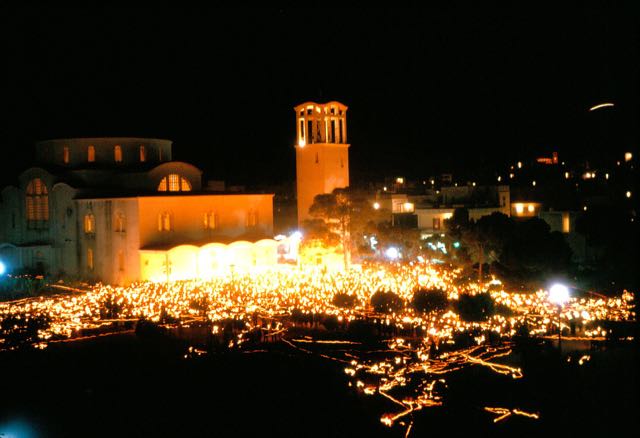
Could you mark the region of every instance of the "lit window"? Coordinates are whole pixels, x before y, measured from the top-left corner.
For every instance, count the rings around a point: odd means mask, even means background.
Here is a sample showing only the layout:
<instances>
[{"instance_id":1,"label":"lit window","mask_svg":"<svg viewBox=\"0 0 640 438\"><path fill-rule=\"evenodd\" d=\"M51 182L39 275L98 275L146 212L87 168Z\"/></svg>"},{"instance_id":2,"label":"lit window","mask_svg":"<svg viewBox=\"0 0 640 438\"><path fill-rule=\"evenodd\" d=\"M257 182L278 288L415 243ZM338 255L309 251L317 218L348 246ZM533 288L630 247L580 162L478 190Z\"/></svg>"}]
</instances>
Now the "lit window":
<instances>
[{"instance_id":1,"label":"lit window","mask_svg":"<svg viewBox=\"0 0 640 438\"><path fill-rule=\"evenodd\" d=\"M87 156L88 162L95 162L95 148L93 145L89 145L88 147Z\"/></svg>"},{"instance_id":2,"label":"lit window","mask_svg":"<svg viewBox=\"0 0 640 438\"><path fill-rule=\"evenodd\" d=\"M204 228L206 229L210 229L212 230L218 228L218 221L219 221L217 213L211 212L207 212L204 216Z\"/></svg>"},{"instance_id":3,"label":"lit window","mask_svg":"<svg viewBox=\"0 0 640 438\"><path fill-rule=\"evenodd\" d=\"M166 212L165 212L158 214L158 230L161 231L171 231L172 228L171 217L170 213Z\"/></svg>"},{"instance_id":4,"label":"lit window","mask_svg":"<svg viewBox=\"0 0 640 438\"><path fill-rule=\"evenodd\" d=\"M84 232L88 234L93 233L95 233L95 216L92 214L88 214L84 216Z\"/></svg>"},{"instance_id":5,"label":"lit window","mask_svg":"<svg viewBox=\"0 0 640 438\"><path fill-rule=\"evenodd\" d=\"M63 160L64 164L68 164L70 160L70 153L68 145L63 148Z\"/></svg>"},{"instance_id":6,"label":"lit window","mask_svg":"<svg viewBox=\"0 0 640 438\"><path fill-rule=\"evenodd\" d=\"M524 211L524 205L520 203L516 204L515 205L515 209L517 214L519 215L523 213Z\"/></svg>"},{"instance_id":7,"label":"lit window","mask_svg":"<svg viewBox=\"0 0 640 438\"><path fill-rule=\"evenodd\" d=\"M88 248L87 251L87 265L88 269L93 270L94 266L94 257L93 250L92 248Z\"/></svg>"},{"instance_id":8,"label":"lit window","mask_svg":"<svg viewBox=\"0 0 640 438\"><path fill-rule=\"evenodd\" d=\"M145 162L146 160L146 154L145 147L144 145L140 145L139 152L140 158L140 162Z\"/></svg>"},{"instance_id":9,"label":"lit window","mask_svg":"<svg viewBox=\"0 0 640 438\"><path fill-rule=\"evenodd\" d=\"M531 204L529 204L527 208L527 209L529 213L533 213L535 209L533 205Z\"/></svg>"},{"instance_id":10,"label":"lit window","mask_svg":"<svg viewBox=\"0 0 640 438\"><path fill-rule=\"evenodd\" d=\"M122 162L122 149L120 145L115 145L114 148L114 158L115 162Z\"/></svg>"},{"instance_id":11,"label":"lit window","mask_svg":"<svg viewBox=\"0 0 640 438\"><path fill-rule=\"evenodd\" d=\"M28 224L30 228L34 227L40 224L43 225L49 218L48 195L48 191L46 186L40 178L35 178L28 183L26 190L26 213Z\"/></svg>"},{"instance_id":12,"label":"lit window","mask_svg":"<svg viewBox=\"0 0 640 438\"><path fill-rule=\"evenodd\" d=\"M185 192L187 191L191 191L191 185L188 180L181 176L177 174L170 174L166 177L162 178L158 186L158 191L164 191L177 192L181 191Z\"/></svg>"},{"instance_id":13,"label":"lit window","mask_svg":"<svg viewBox=\"0 0 640 438\"><path fill-rule=\"evenodd\" d=\"M570 217L568 212L563 212L562 217L562 229L563 233L569 233L570 231Z\"/></svg>"},{"instance_id":14,"label":"lit window","mask_svg":"<svg viewBox=\"0 0 640 438\"><path fill-rule=\"evenodd\" d=\"M441 226L441 222L440 218L433 218L433 229L435 230L439 230Z\"/></svg>"}]
</instances>

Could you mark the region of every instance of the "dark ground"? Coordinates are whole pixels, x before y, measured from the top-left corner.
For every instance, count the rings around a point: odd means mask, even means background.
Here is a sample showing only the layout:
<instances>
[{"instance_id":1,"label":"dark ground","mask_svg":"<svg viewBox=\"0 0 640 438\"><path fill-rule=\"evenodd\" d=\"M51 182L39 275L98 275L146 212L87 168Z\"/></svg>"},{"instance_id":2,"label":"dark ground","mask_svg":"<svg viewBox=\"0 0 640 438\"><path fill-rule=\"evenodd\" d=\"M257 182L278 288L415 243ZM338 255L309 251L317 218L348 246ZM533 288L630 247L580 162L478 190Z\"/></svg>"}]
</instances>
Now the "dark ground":
<instances>
[{"instance_id":1,"label":"dark ground","mask_svg":"<svg viewBox=\"0 0 640 438\"><path fill-rule=\"evenodd\" d=\"M143 338L130 334L70 343L55 344L43 351L27 350L0 353L0 436L10 437L11 427L31 428L33 436L261 436L350 436L403 437L405 428L396 426L390 429L378 422L382 413L397 410L381 397L361 395L347 385L348 379L340 365L321 358L296 352L283 344L270 345L268 353L227 353L184 359L185 344L165 338ZM542 436L549 433L573 436L633 435L638 426L638 373L635 350L629 344L591 353L591 361L581 367L574 363L559 362L556 352L537 347L515 356L523 360L525 379L514 380L479 367L472 367L455 375L448 375L444 407L428 409L416 413L411 436L439 435L508 436ZM515 416L495 425L492 415L482 410L484 406L518 407L528 411L539 411L543 417L538 421Z\"/></svg>"}]
</instances>

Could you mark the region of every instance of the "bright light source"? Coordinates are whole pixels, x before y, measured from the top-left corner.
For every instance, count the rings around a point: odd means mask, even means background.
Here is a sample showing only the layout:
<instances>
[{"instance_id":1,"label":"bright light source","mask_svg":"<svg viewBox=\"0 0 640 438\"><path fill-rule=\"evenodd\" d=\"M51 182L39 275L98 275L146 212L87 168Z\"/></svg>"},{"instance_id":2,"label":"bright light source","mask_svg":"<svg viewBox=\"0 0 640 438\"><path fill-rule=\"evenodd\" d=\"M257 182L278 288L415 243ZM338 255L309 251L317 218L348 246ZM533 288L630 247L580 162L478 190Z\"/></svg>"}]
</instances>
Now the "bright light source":
<instances>
[{"instance_id":1,"label":"bright light source","mask_svg":"<svg viewBox=\"0 0 640 438\"><path fill-rule=\"evenodd\" d=\"M631 191L627 191L625 195L627 198L631 198L632 194Z\"/></svg>"},{"instance_id":2,"label":"bright light source","mask_svg":"<svg viewBox=\"0 0 640 438\"><path fill-rule=\"evenodd\" d=\"M626 152L624 155L624 158L625 162L628 162L632 160L633 156L634 155L630 152Z\"/></svg>"},{"instance_id":3,"label":"bright light source","mask_svg":"<svg viewBox=\"0 0 640 438\"><path fill-rule=\"evenodd\" d=\"M403 204L403 208L404 212L413 212L414 210L414 204L410 202L406 202Z\"/></svg>"},{"instance_id":4,"label":"bright light source","mask_svg":"<svg viewBox=\"0 0 640 438\"><path fill-rule=\"evenodd\" d=\"M532 186L534 186L535 188L536 184L536 181L534 181L536 180L532 181Z\"/></svg>"},{"instance_id":5,"label":"bright light source","mask_svg":"<svg viewBox=\"0 0 640 438\"><path fill-rule=\"evenodd\" d=\"M0 261L0 275L4 275L4 274L6 271L6 267L2 261Z\"/></svg>"},{"instance_id":6,"label":"bright light source","mask_svg":"<svg viewBox=\"0 0 640 438\"><path fill-rule=\"evenodd\" d=\"M587 211L587 207L586 204L583 208L584 211Z\"/></svg>"},{"instance_id":7,"label":"bright light source","mask_svg":"<svg viewBox=\"0 0 640 438\"><path fill-rule=\"evenodd\" d=\"M395 260L399 258L400 256L400 254L397 248L393 247L389 247L385 252L386 257L392 260Z\"/></svg>"},{"instance_id":8,"label":"bright light source","mask_svg":"<svg viewBox=\"0 0 640 438\"><path fill-rule=\"evenodd\" d=\"M457 241L453 243L453 247L455 248L459 248L460 246L460 242Z\"/></svg>"},{"instance_id":9,"label":"bright light source","mask_svg":"<svg viewBox=\"0 0 640 438\"><path fill-rule=\"evenodd\" d=\"M404 184L404 178L402 177L397 177L396 179L396 183L400 184Z\"/></svg>"},{"instance_id":10,"label":"bright light source","mask_svg":"<svg viewBox=\"0 0 640 438\"><path fill-rule=\"evenodd\" d=\"M522 214L524 211L524 205L520 203L516 203L518 204L515 204L515 209L517 214Z\"/></svg>"},{"instance_id":11,"label":"bright light source","mask_svg":"<svg viewBox=\"0 0 640 438\"><path fill-rule=\"evenodd\" d=\"M497 179L498 182L502 181L501 180L501 176L498 176Z\"/></svg>"},{"instance_id":12,"label":"bright light source","mask_svg":"<svg viewBox=\"0 0 640 438\"><path fill-rule=\"evenodd\" d=\"M612 103L603 103L594 106L589 109L589 111L593 111L602 108L608 107L612 107L615 105Z\"/></svg>"},{"instance_id":13,"label":"bright light source","mask_svg":"<svg viewBox=\"0 0 640 438\"><path fill-rule=\"evenodd\" d=\"M298 145L301 149L302 148L306 146L306 143L304 139L300 139Z\"/></svg>"},{"instance_id":14,"label":"bright light source","mask_svg":"<svg viewBox=\"0 0 640 438\"><path fill-rule=\"evenodd\" d=\"M565 172L565 179L569 179L570 175L570 174L569 172Z\"/></svg>"},{"instance_id":15,"label":"bright light source","mask_svg":"<svg viewBox=\"0 0 640 438\"><path fill-rule=\"evenodd\" d=\"M376 210L380 209L380 204L378 202L374 202L373 204L373 208Z\"/></svg>"},{"instance_id":16,"label":"bright light source","mask_svg":"<svg viewBox=\"0 0 640 438\"><path fill-rule=\"evenodd\" d=\"M519 169L522 168L522 162L518 161L520 162L517 162L517 166Z\"/></svg>"},{"instance_id":17,"label":"bright light source","mask_svg":"<svg viewBox=\"0 0 640 438\"><path fill-rule=\"evenodd\" d=\"M291 239L297 240L301 240L302 238L302 233L299 231L294 231L290 236Z\"/></svg>"},{"instance_id":18,"label":"bright light source","mask_svg":"<svg viewBox=\"0 0 640 438\"><path fill-rule=\"evenodd\" d=\"M527 208L528 212L533 213L535 209L533 205L531 204L529 204Z\"/></svg>"},{"instance_id":19,"label":"bright light source","mask_svg":"<svg viewBox=\"0 0 640 438\"><path fill-rule=\"evenodd\" d=\"M552 285L549 291L549 301L560 306L568 302L570 297L568 288L564 285L557 283Z\"/></svg>"}]
</instances>

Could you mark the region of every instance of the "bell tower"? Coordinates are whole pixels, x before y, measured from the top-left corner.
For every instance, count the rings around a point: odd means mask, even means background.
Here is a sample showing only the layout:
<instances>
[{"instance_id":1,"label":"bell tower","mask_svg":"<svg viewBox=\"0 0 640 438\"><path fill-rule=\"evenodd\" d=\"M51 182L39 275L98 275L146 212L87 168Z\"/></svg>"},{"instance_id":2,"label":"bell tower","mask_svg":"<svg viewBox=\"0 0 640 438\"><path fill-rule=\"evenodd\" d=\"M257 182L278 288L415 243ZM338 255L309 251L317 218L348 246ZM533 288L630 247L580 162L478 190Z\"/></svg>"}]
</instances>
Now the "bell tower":
<instances>
[{"instance_id":1,"label":"bell tower","mask_svg":"<svg viewBox=\"0 0 640 438\"><path fill-rule=\"evenodd\" d=\"M346 113L348 107L335 101L322 104L311 102L305 102L295 107L297 135L296 150L297 202L299 226L305 219L310 219L309 210L316 195L330 193L336 188L344 188L349 186L349 173Z\"/></svg>"}]
</instances>

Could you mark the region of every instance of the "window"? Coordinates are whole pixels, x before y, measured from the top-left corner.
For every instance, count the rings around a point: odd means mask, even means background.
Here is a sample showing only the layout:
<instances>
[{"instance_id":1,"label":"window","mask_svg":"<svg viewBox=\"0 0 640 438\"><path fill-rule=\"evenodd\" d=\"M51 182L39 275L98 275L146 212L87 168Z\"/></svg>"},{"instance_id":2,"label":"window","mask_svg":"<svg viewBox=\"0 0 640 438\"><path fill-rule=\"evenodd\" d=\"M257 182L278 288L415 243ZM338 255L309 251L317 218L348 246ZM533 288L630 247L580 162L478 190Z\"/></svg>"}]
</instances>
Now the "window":
<instances>
[{"instance_id":1,"label":"window","mask_svg":"<svg viewBox=\"0 0 640 438\"><path fill-rule=\"evenodd\" d=\"M247 215L246 226L249 228L256 227L258 223L258 212L254 210L249 210L249 211Z\"/></svg>"},{"instance_id":2,"label":"window","mask_svg":"<svg viewBox=\"0 0 640 438\"><path fill-rule=\"evenodd\" d=\"M171 231L172 227L171 215L167 212L163 212L158 215L158 231Z\"/></svg>"},{"instance_id":3,"label":"window","mask_svg":"<svg viewBox=\"0 0 640 438\"><path fill-rule=\"evenodd\" d=\"M191 191L191 185L188 180L181 176L177 174L170 174L163 178L162 178L158 186L158 191L164 191L177 192L184 191L182 192Z\"/></svg>"},{"instance_id":4,"label":"window","mask_svg":"<svg viewBox=\"0 0 640 438\"><path fill-rule=\"evenodd\" d=\"M213 230L218 228L218 223L219 221L217 213L211 212L207 212L204 216L204 228L207 229Z\"/></svg>"},{"instance_id":5,"label":"window","mask_svg":"<svg viewBox=\"0 0 640 438\"><path fill-rule=\"evenodd\" d=\"M94 266L94 257L93 250L92 248L88 248L87 251L87 267L89 270L93 270Z\"/></svg>"},{"instance_id":6,"label":"window","mask_svg":"<svg viewBox=\"0 0 640 438\"><path fill-rule=\"evenodd\" d=\"M64 164L69 164L70 158L70 153L69 148L68 146L64 146L63 151L63 160Z\"/></svg>"},{"instance_id":7,"label":"window","mask_svg":"<svg viewBox=\"0 0 640 438\"><path fill-rule=\"evenodd\" d=\"M124 232L125 230L125 215L122 213L117 213L115 217L115 223L114 230L117 232Z\"/></svg>"},{"instance_id":8,"label":"window","mask_svg":"<svg viewBox=\"0 0 640 438\"><path fill-rule=\"evenodd\" d=\"M140 162L145 162L146 160L146 155L145 146L141 144L139 148Z\"/></svg>"},{"instance_id":9,"label":"window","mask_svg":"<svg viewBox=\"0 0 640 438\"><path fill-rule=\"evenodd\" d=\"M95 148L93 145L89 145L88 147L87 156L88 162L95 162Z\"/></svg>"},{"instance_id":10,"label":"window","mask_svg":"<svg viewBox=\"0 0 640 438\"><path fill-rule=\"evenodd\" d=\"M118 253L118 259L117 257L118 263L118 267L119 271L124 271L125 269L125 261L124 252L121 250L119 250Z\"/></svg>"},{"instance_id":11,"label":"window","mask_svg":"<svg viewBox=\"0 0 640 438\"><path fill-rule=\"evenodd\" d=\"M49 218L48 195L47 187L40 178L35 178L28 183L26 191L26 213L29 228L34 228L39 226L37 225L45 225L45 223Z\"/></svg>"},{"instance_id":12,"label":"window","mask_svg":"<svg viewBox=\"0 0 640 438\"><path fill-rule=\"evenodd\" d=\"M114 148L114 158L115 162L122 162L122 149L120 145L115 145Z\"/></svg>"},{"instance_id":13,"label":"window","mask_svg":"<svg viewBox=\"0 0 640 438\"><path fill-rule=\"evenodd\" d=\"M92 234L95 233L95 217L93 214L89 213L84 216L84 232L88 234Z\"/></svg>"},{"instance_id":14,"label":"window","mask_svg":"<svg viewBox=\"0 0 640 438\"><path fill-rule=\"evenodd\" d=\"M441 226L441 222L440 218L433 218L433 229L435 230L439 230Z\"/></svg>"}]
</instances>

